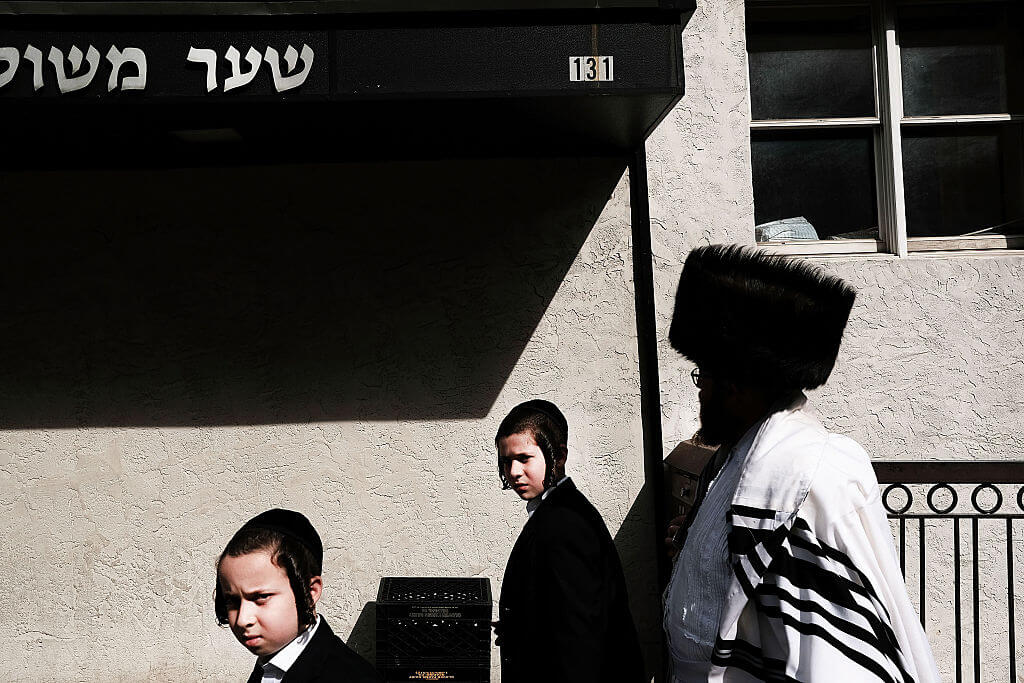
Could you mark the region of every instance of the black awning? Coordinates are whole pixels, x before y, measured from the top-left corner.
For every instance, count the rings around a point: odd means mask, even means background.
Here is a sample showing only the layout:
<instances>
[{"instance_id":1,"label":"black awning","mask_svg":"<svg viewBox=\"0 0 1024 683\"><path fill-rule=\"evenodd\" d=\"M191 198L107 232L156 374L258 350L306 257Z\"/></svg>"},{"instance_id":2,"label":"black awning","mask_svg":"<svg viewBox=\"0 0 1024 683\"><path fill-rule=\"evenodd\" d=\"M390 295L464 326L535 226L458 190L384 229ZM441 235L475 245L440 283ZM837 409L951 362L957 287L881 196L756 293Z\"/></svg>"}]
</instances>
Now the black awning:
<instances>
[{"instance_id":1,"label":"black awning","mask_svg":"<svg viewBox=\"0 0 1024 683\"><path fill-rule=\"evenodd\" d=\"M409 13L442 14L456 12L508 12L531 11L549 12L585 10L654 10L672 12L693 12L696 0L204 0L6 0L0 3L0 14L185 14L189 15L202 14L348 14Z\"/></svg>"},{"instance_id":2,"label":"black awning","mask_svg":"<svg viewBox=\"0 0 1024 683\"><path fill-rule=\"evenodd\" d=\"M503 11L507 8L539 4L519 0L485 3L504 10L491 12L387 13L380 8L405 6L396 0L338 2L374 13L264 15L28 14L7 17L0 29L0 107L8 124L0 133L5 166L103 165L365 158L416 158L421 156L603 154L628 150L641 142L683 93L681 28L686 16L676 8L627 7L659 3L621 0L615 9L567 11ZM103 3L94 6L141 7L147 3ZM469 4L451 0L434 4L441 7Z\"/></svg>"}]
</instances>

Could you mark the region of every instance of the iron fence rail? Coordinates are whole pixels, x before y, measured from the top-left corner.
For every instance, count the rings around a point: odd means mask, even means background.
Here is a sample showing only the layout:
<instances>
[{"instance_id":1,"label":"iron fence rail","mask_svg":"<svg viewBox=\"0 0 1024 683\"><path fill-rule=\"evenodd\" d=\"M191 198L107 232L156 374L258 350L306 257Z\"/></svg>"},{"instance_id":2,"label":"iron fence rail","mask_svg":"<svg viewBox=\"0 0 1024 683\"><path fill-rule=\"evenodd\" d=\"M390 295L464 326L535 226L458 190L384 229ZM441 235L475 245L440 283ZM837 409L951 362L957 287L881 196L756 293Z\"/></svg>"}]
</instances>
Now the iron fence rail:
<instances>
[{"instance_id":1,"label":"iron fence rail","mask_svg":"<svg viewBox=\"0 0 1024 683\"><path fill-rule=\"evenodd\" d=\"M961 597L961 530L963 524L969 524L971 535L971 597L973 632L973 678L976 683L981 683L983 670L980 615L979 527L982 523L1005 525L1005 546L1009 681L1017 682L1015 584L1014 521L1024 520L1024 461L974 461L952 462L930 461L889 461L873 463L879 483L883 487L882 500L889 517L898 522L898 548L901 569L906 577L908 541L907 534L908 524L917 526L919 610L922 623L926 624L928 575L927 524L929 520L952 520L953 540L950 560L953 567L955 652L955 680L959 683L963 681L963 634ZM928 509L924 512L912 512L915 500L909 485L930 485L925 500ZM953 485L974 484L970 497L971 510L957 511L960 499ZM1005 501L1001 486L1016 487L1015 501ZM984 495L995 500L987 506L980 499ZM950 500L946 505L938 501L940 495Z\"/></svg>"}]
</instances>

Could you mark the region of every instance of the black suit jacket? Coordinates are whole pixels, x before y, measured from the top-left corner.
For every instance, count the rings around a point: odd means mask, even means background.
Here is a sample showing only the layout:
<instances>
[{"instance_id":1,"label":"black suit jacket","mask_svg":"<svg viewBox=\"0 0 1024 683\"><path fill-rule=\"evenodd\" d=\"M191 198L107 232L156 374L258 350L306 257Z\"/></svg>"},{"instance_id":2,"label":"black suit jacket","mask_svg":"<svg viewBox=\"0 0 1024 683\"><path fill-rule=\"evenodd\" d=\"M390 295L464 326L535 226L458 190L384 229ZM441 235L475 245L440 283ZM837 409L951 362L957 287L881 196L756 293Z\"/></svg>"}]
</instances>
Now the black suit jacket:
<instances>
[{"instance_id":1,"label":"black suit jacket","mask_svg":"<svg viewBox=\"0 0 1024 683\"><path fill-rule=\"evenodd\" d=\"M512 550L503 579L499 607L502 683L631 683L645 680L645 669L635 628L628 606L626 586L617 551L600 514L569 479L552 490L529 519Z\"/></svg>"},{"instance_id":2,"label":"black suit jacket","mask_svg":"<svg viewBox=\"0 0 1024 683\"><path fill-rule=\"evenodd\" d=\"M321 616L321 622L315 634L303 651L283 677L283 683L382 683L383 679L369 663L351 649L339 638L331 630L325 618ZM257 663L247 683L260 683L264 669Z\"/></svg>"}]
</instances>

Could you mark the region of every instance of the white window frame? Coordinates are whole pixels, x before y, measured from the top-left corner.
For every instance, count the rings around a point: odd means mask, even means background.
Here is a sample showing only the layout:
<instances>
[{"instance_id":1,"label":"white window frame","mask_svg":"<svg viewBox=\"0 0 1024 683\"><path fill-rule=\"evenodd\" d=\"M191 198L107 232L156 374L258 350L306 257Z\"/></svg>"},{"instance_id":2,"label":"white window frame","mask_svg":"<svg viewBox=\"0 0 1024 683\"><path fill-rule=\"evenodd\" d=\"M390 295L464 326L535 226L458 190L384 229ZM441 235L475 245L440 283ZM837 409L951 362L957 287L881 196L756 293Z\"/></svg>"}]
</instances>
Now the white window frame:
<instances>
[{"instance_id":1,"label":"white window frame","mask_svg":"<svg viewBox=\"0 0 1024 683\"><path fill-rule=\"evenodd\" d=\"M872 27L873 78L877 117L755 120L749 110L750 130L873 128L875 175L879 237L874 239L812 240L782 240L757 243L759 247L778 253L797 255L887 254L904 257L917 252L1024 249L1024 235L991 234L982 236L907 237L902 146L902 126L972 125L1011 121L1024 121L1024 117L1003 113L979 115L903 116L902 77L899 38L896 28L897 0L746 0L745 6L791 8L859 6L870 7ZM899 0L900 4L932 4L960 2L965 0ZM747 69L748 93L751 88ZM975 2L988 2L996 0L971 0Z\"/></svg>"}]
</instances>

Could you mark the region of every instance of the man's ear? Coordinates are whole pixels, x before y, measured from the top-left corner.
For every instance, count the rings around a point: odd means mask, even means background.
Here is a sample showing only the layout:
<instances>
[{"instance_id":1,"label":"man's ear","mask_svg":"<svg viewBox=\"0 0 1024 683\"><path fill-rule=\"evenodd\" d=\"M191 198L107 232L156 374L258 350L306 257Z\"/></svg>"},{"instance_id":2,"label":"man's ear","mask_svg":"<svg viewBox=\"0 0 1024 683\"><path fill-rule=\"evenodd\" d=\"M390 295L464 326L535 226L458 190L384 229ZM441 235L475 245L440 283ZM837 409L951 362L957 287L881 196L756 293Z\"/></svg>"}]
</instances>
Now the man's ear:
<instances>
[{"instance_id":1,"label":"man's ear","mask_svg":"<svg viewBox=\"0 0 1024 683\"><path fill-rule=\"evenodd\" d=\"M318 575L311 578L309 588L313 604L316 605L321 596L323 587L322 582L322 577Z\"/></svg>"}]
</instances>

